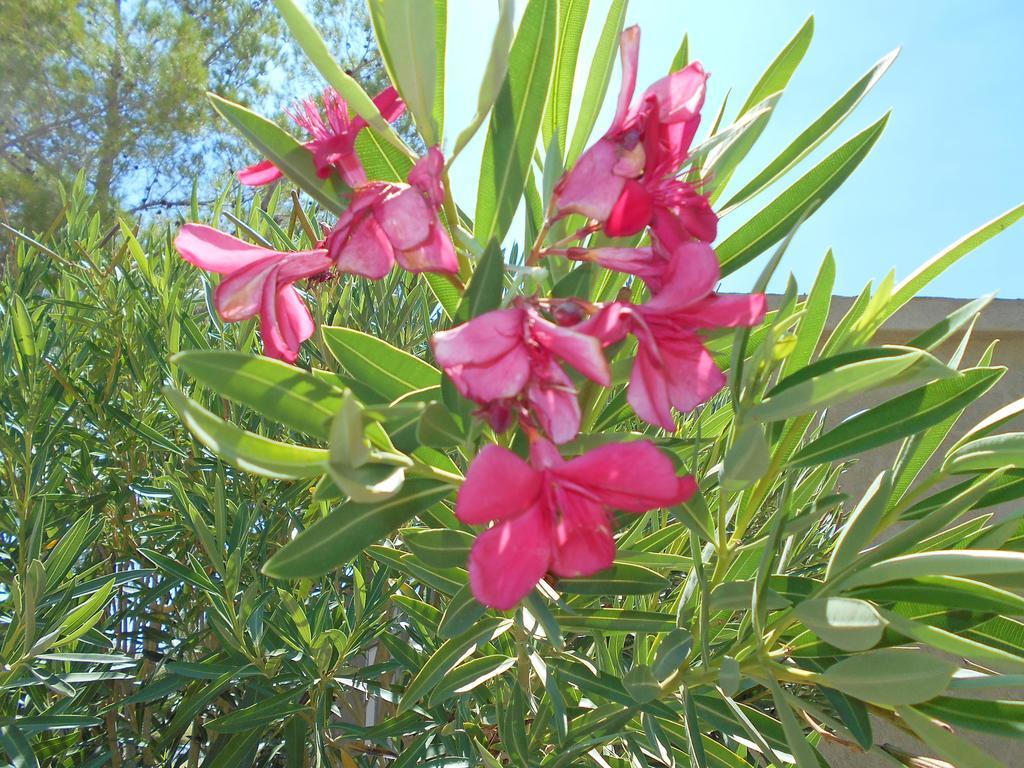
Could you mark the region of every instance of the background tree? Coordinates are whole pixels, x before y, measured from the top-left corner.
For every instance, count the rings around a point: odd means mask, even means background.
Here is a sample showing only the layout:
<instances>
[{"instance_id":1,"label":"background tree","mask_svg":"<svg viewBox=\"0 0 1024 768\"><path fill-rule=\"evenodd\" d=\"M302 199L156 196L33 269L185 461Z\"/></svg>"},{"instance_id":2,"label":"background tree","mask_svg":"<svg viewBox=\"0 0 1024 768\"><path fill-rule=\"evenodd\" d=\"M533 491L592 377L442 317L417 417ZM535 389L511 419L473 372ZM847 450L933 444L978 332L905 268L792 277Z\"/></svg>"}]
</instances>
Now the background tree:
<instances>
[{"instance_id":1,"label":"background tree","mask_svg":"<svg viewBox=\"0 0 1024 768\"><path fill-rule=\"evenodd\" d=\"M0 157L0 197L14 225L36 230L46 228L62 205L56 185L69 182L81 168L104 213L118 209L152 213L189 202L194 179L201 189L212 187L244 151L234 132L214 114L204 95L207 89L274 114L294 100L319 91L321 82L285 34L278 16L265 0L150 0L128 3L117 0L0 0L0 68L6 75L0 83L2 142ZM315 1L309 5L341 62L373 93L386 79L363 3Z\"/></svg>"}]
</instances>

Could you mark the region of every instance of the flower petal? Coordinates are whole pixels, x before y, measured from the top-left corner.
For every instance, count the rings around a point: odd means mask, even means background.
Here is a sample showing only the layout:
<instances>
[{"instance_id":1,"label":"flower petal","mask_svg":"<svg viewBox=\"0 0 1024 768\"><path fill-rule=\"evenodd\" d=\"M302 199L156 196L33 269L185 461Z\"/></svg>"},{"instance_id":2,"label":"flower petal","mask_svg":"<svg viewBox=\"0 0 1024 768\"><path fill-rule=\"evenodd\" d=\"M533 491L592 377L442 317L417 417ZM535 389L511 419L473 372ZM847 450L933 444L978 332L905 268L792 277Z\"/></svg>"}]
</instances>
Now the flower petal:
<instances>
[{"instance_id":1,"label":"flower petal","mask_svg":"<svg viewBox=\"0 0 1024 768\"><path fill-rule=\"evenodd\" d=\"M703 104L705 95L707 75L700 62L693 62L683 69L672 73L654 82L644 93L642 99L653 96L658 100L660 121L664 123L675 123L692 119L699 114Z\"/></svg>"},{"instance_id":2,"label":"flower petal","mask_svg":"<svg viewBox=\"0 0 1024 768\"><path fill-rule=\"evenodd\" d=\"M221 281L214 291L214 304L224 322L234 322L249 319L261 311L267 285L276 290L276 272L283 257L281 254L272 254L264 259L237 270Z\"/></svg>"},{"instance_id":3,"label":"flower petal","mask_svg":"<svg viewBox=\"0 0 1024 768\"><path fill-rule=\"evenodd\" d=\"M205 270L223 274L235 271L272 256L279 255L276 251L246 242L209 226L198 224L185 224L175 239L174 244L180 255L187 261Z\"/></svg>"},{"instance_id":4,"label":"flower petal","mask_svg":"<svg viewBox=\"0 0 1024 768\"><path fill-rule=\"evenodd\" d=\"M679 320L692 328L719 328L757 325L763 320L766 310L766 298L764 294L714 294L688 307L685 311L679 313Z\"/></svg>"},{"instance_id":5,"label":"flower petal","mask_svg":"<svg viewBox=\"0 0 1024 768\"><path fill-rule=\"evenodd\" d=\"M635 90L638 62L640 38L640 27L635 25L623 30L620 36L620 46L621 82L616 111L609 133L620 130L626 120Z\"/></svg>"},{"instance_id":6,"label":"flower petal","mask_svg":"<svg viewBox=\"0 0 1024 768\"><path fill-rule=\"evenodd\" d=\"M431 147L425 156L419 158L408 174L408 180L411 185L421 191L426 197L429 203L436 208L440 206L444 198L444 191L442 181L442 177L444 166L444 156L437 147Z\"/></svg>"},{"instance_id":7,"label":"flower petal","mask_svg":"<svg viewBox=\"0 0 1024 768\"><path fill-rule=\"evenodd\" d=\"M547 511L539 504L521 516L498 525L479 534L471 550L468 563L470 584L473 595L480 603L499 610L512 609L546 574L551 558L551 532Z\"/></svg>"},{"instance_id":8,"label":"flower petal","mask_svg":"<svg viewBox=\"0 0 1024 768\"><path fill-rule=\"evenodd\" d=\"M628 388L627 400L638 417L651 424L659 426L671 432L675 431L675 423L672 415L665 370L659 357L657 347L652 347L652 342L641 337L633 367Z\"/></svg>"},{"instance_id":9,"label":"flower petal","mask_svg":"<svg viewBox=\"0 0 1024 768\"><path fill-rule=\"evenodd\" d=\"M586 377L604 386L610 386L611 380L610 370L602 351L600 342L594 337L549 322L533 314L530 321L530 332L532 337L542 348L566 362Z\"/></svg>"},{"instance_id":10,"label":"flower petal","mask_svg":"<svg viewBox=\"0 0 1024 768\"><path fill-rule=\"evenodd\" d=\"M717 366L713 358L696 335L691 338L676 340L669 343L661 343L659 347L667 369L668 392L672 405L681 412L687 413L708 400L723 388L726 382L726 377Z\"/></svg>"},{"instance_id":11,"label":"flower petal","mask_svg":"<svg viewBox=\"0 0 1024 768\"><path fill-rule=\"evenodd\" d=\"M493 520L504 521L520 516L535 502L541 489L542 475L512 451L492 443L484 447L472 461L457 496L455 513L462 522L475 525L483 524Z\"/></svg>"},{"instance_id":12,"label":"flower petal","mask_svg":"<svg viewBox=\"0 0 1024 768\"><path fill-rule=\"evenodd\" d=\"M536 417L541 427L554 443L562 444L576 437L580 429L581 414L576 391L571 380L556 362L550 360L542 370L535 370L527 389L527 396L530 408Z\"/></svg>"},{"instance_id":13,"label":"flower petal","mask_svg":"<svg viewBox=\"0 0 1024 768\"><path fill-rule=\"evenodd\" d=\"M424 244L430 235L432 227L437 220L437 214L430 209L419 190L413 187L395 185L392 191L377 202L374 208L375 217L395 248L399 250L408 250Z\"/></svg>"},{"instance_id":14,"label":"flower petal","mask_svg":"<svg viewBox=\"0 0 1024 768\"><path fill-rule=\"evenodd\" d=\"M482 314L463 324L449 330L435 333L432 338L432 344L437 362L443 367L469 363L480 363L507 354L524 343L524 311L518 308L492 310Z\"/></svg>"},{"instance_id":15,"label":"flower petal","mask_svg":"<svg viewBox=\"0 0 1024 768\"><path fill-rule=\"evenodd\" d=\"M720 266L715 252L708 244L695 241L686 241L679 244L667 254L668 259L666 268L661 276L661 286L656 296L652 297L640 310L641 314L658 313L668 314L688 307L700 301L711 294L720 276Z\"/></svg>"},{"instance_id":16,"label":"flower petal","mask_svg":"<svg viewBox=\"0 0 1024 768\"><path fill-rule=\"evenodd\" d=\"M592 575L612 566L616 549L607 514L599 504L570 491L558 493L560 516L555 526L553 553L551 569L558 576L568 578Z\"/></svg>"},{"instance_id":17,"label":"flower petal","mask_svg":"<svg viewBox=\"0 0 1024 768\"><path fill-rule=\"evenodd\" d=\"M333 240L335 232L328 236L328 244L338 269L344 272L356 274L372 279L379 279L388 274L394 264L394 252L391 241L371 213L354 222L346 230L336 231L340 246Z\"/></svg>"},{"instance_id":18,"label":"flower petal","mask_svg":"<svg viewBox=\"0 0 1024 768\"><path fill-rule=\"evenodd\" d=\"M601 139L584 152L573 167L561 180L555 190L555 196L560 214L575 213L601 221L607 219L622 191L626 179L612 172L618 161L618 143L608 139Z\"/></svg>"},{"instance_id":19,"label":"flower petal","mask_svg":"<svg viewBox=\"0 0 1024 768\"><path fill-rule=\"evenodd\" d=\"M249 166L237 172L236 177L242 185L253 186L259 186L268 184L281 178L283 174L270 160L265 160Z\"/></svg>"},{"instance_id":20,"label":"flower petal","mask_svg":"<svg viewBox=\"0 0 1024 768\"><path fill-rule=\"evenodd\" d=\"M551 472L557 477L556 482L566 481L582 488L597 501L608 507L636 513L681 503L679 479L671 460L650 441L638 441L603 445L569 461Z\"/></svg>"},{"instance_id":21,"label":"flower petal","mask_svg":"<svg viewBox=\"0 0 1024 768\"><path fill-rule=\"evenodd\" d=\"M455 274L459 271L458 259L453 245L444 226L436 219L426 243L416 248L408 250L396 250L395 255L400 265L409 272L431 272Z\"/></svg>"},{"instance_id":22,"label":"flower petal","mask_svg":"<svg viewBox=\"0 0 1024 768\"><path fill-rule=\"evenodd\" d=\"M644 185L633 179L628 179L624 185L622 192L612 209L605 224L605 233L612 237L624 237L638 233L650 223L653 213L653 201L651 196Z\"/></svg>"}]
</instances>

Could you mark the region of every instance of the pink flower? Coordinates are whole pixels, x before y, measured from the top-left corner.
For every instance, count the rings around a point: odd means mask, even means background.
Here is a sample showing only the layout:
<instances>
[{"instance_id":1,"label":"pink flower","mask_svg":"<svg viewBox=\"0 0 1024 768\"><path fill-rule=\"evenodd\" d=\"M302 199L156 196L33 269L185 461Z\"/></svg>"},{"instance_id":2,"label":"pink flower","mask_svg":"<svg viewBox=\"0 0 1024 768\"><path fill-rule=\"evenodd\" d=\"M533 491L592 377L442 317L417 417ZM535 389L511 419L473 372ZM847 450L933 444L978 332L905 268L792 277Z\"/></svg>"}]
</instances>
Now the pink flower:
<instances>
[{"instance_id":1,"label":"pink flower","mask_svg":"<svg viewBox=\"0 0 1024 768\"><path fill-rule=\"evenodd\" d=\"M692 476L678 477L671 461L650 442L642 441L606 445L566 462L551 443L541 438L532 443L530 464L505 448L490 443L473 460L457 496L456 516L465 523L479 525L494 521L495 525L477 536L468 560L471 590L479 602L502 611L513 607L550 571L560 577L588 576L611 566L616 552L608 510L615 509L636 513L676 505L690 498L697 488Z\"/></svg>"},{"instance_id":2,"label":"pink flower","mask_svg":"<svg viewBox=\"0 0 1024 768\"><path fill-rule=\"evenodd\" d=\"M637 415L649 423L674 431L675 425L671 408L687 413L717 393L726 380L696 330L755 325L763 320L765 309L765 294L719 296L713 290L719 278L719 265L713 250L704 243L690 241L679 244L662 276L663 286L647 304L635 305L619 302L607 305L575 329L594 335L605 345L613 344L631 333L637 337L638 347L629 384L628 401Z\"/></svg>"},{"instance_id":3,"label":"pink flower","mask_svg":"<svg viewBox=\"0 0 1024 768\"><path fill-rule=\"evenodd\" d=\"M461 395L484 406L482 414L495 429L507 428L513 422L510 415L516 406L515 401L522 396L541 427L557 444L574 438L579 431L580 412L573 383L558 363L563 360L588 378L604 386L610 386L610 373L599 342L593 337L546 321L531 305L519 304L514 307L488 312L450 330L433 334L432 344L436 360L452 380Z\"/></svg>"},{"instance_id":4,"label":"pink flower","mask_svg":"<svg viewBox=\"0 0 1024 768\"><path fill-rule=\"evenodd\" d=\"M700 64L696 62L655 82L642 95L638 105L631 105L635 89L639 47L639 28L634 26L622 32L620 48L623 73L617 111L609 131L583 154L555 188L555 200L560 216L575 212L603 223L606 234L615 237L635 234L656 221L659 210L680 217L693 238L709 242L714 239L717 229L717 218L704 198L691 184L674 177L688 157L689 148L699 123L707 76Z\"/></svg>"},{"instance_id":5,"label":"pink flower","mask_svg":"<svg viewBox=\"0 0 1024 768\"><path fill-rule=\"evenodd\" d=\"M335 169L351 188L366 182L366 175L355 151L355 143L358 133L368 124L360 115L350 119L347 104L333 88L326 88L323 93L323 112L311 98L300 102L288 115L313 138L303 145L312 153L318 176L326 179ZM282 174L268 159L239 171L237 177L241 183L252 186L263 185L281 178ZM386 121L393 122L404 112L405 106L393 87L387 87L372 100Z\"/></svg>"},{"instance_id":6,"label":"pink flower","mask_svg":"<svg viewBox=\"0 0 1024 768\"><path fill-rule=\"evenodd\" d=\"M248 243L205 225L185 224L175 239L175 247L185 260L205 270L225 275L215 290L215 307L225 322L241 321L259 315L265 355L289 362L295 362L300 344L312 335L315 328L311 315L293 285L294 281L316 275L331 267L331 261L324 249L296 252L281 252Z\"/></svg>"},{"instance_id":7,"label":"pink flower","mask_svg":"<svg viewBox=\"0 0 1024 768\"><path fill-rule=\"evenodd\" d=\"M458 273L458 263L454 247L437 214L444 196L441 178L444 162L443 154L436 148L431 148L425 156L419 159L409 174L409 183L369 182L355 188L351 202L327 237L326 245L339 270L378 280L389 273L396 260L405 269L412 272L424 271Z\"/></svg>"}]
</instances>

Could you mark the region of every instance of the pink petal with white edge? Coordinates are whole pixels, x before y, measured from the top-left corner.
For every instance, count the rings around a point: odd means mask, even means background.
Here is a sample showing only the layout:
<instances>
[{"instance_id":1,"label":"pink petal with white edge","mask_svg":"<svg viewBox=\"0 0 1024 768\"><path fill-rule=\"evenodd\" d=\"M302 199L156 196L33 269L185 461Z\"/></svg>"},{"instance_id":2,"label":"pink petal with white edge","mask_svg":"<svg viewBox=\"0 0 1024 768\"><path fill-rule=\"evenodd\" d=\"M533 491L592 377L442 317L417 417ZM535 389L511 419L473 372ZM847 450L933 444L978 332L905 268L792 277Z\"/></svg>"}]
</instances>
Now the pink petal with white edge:
<instances>
[{"instance_id":1,"label":"pink petal with white edge","mask_svg":"<svg viewBox=\"0 0 1024 768\"><path fill-rule=\"evenodd\" d=\"M678 313L679 321L693 328L706 328L706 329L757 325L763 320L766 312L766 298L764 294L714 294Z\"/></svg>"},{"instance_id":2,"label":"pink petal with white edge","mask_svg":"<svg viewBox=\"0 0 1024 768\"><path fill-rule=\"evenodd\" d=\"M424 244L414 249L408 250L396 250L395 255L400 265L409 272L430 272L456 274L459 269L458 259L453 245L446 231L440 221L435 221L430 235Z\"/></svg>"},{"instance_id":3,"label":"pink petal with white edge","mask_svg":"<svg viewBox=\"0 0 1024 768\"><path fill-rule=\"evenodd\" d=\"M233 272L218 284L214 293L214 304L224 322L235 322L248 319L260 312L264 301L264 294L267 284L276 289L276 273L281 261L284 257L280 254L272 254L264 259Z\"/></svg>"},{"instance_id":4,"label":"pink petal with white edge","mask_svg":"<svg viewBox=\"0 0 1024 768\"><path fill-rule=\"evenodd\" d=\"M575 388L569 378L556 362L550 360L543 372L535 370L534 375L527 388L527 396L530 408L544 431L555 444L562 444L575 438L580 428L581 414Z\"/></svg>"},{"instance_id":5,"label":"pink petal with white edge","mask_svg":"<svg viewBox=\"0 0 1024 768\"><path fill-rule=\"evenodd\" d=\"M259 186L271 183L283 177L283 173L269 160L265 160L249 166L237 172L236 177L242 185L253 186Z\"/></svg>"},{"instance_id":6,"label":"pink petal with white edge","mask_svg":"<svg viewBox=\"0 0 1024 768\"><path fill-rule=\"evenodd\" d=\"M586 377L604 386L610 386L611 380L610 370L601 348L600 342L593 337L570 329L555 325L535 315L531 320L530 329L532 337L542 348L566 362Z\"/></svg>"},{"instance_id":7,"label":"pink petal with white edge","mask_svg":"<svg viewBox=\"0 0 1024 768\"><path fill-rule=\"evenodd\" d=\"M659 118L664 123L675 123L694 118L701 110L705 95L707 75L700 62L692 62L685 68L660 79L651 85L644 93L643 98L652 95L657 99L659 106Z\"/></svg>"},{"instance_id":8,"label":"pink petal with white edge","mask_svg":"<svg viewBox=\"0 0 1024 768\"><path fill-rule=\"evenodd\" d=\"M547 572L551 558L551 536L549 515L542 505L538 504L521 516L498 525L479 534L469 556L469 577L472 594L480 603L499 610L511 609L534 588Z\"/></svg>"},{"instance_id":9,"label":"pink petal with white edge","mask_svg":"<svg viewBox=\"0 0 1024 768\"><path fill-rule=\"evenodd\" d=\"M601 139L583 153L573 167L559 183L554 192L560 214L575 213L601 221L607 219L620 195L626 179L612 172L618 161L618 143L608 139Z\"/></svg>"},{"instance_id":10,"label":"pink petal with white edge","mask_svg":"<svg viewBox=\"0 0 1024 768\"><path fill-rule=\"evenodd\" d=\"M246 242L214 228L199 224L185 224L175 239L174 244L180 255L187 261L205 270L223 274L233 272L268 257L280 254L276 251Z\"/></svg>"},{"instance_id":11,"label":"pink petal with white edge","mask_svg":"<svg viewBox=\"0 0 1024 768\"><path fill-rule=\"evenodd\" d=\"M589 576L608 568L613 564L616 549L607 513L599 504L572 492L558 493L558 503L561 514L555 526L553 553L551 569L558 576L566 578Z\"/></svg>"},{"instance_id":12,"label":"pink petal with white edge","mask_svg":"<svg viewBox=\"0 0 1024 768\"><path fill-rule=\"evenodd\" d=\"M455 510L457 518L466 523L476 525L494 521L504 521L520 516L536 501L541 488L542 474L534 469L515 453L495 444L488 444L479 452L470 465L463 483L458 492Z\"/></svg>"},{"instance_id":13,"label":"pink petal with white edge","mask_svg":"<svg viewBox=\"0 0 1024 768\"><path fill-rule=\"evenodd\" d=\"M635 25L623 30L620 36L620 51L621 81L616 112L609 132L615 132L621 129L629 112L635 89L638 65L640 37L640 27Z\"/></svg>"},{"instance_id":14,"label":"pink petal with white edge","mask_svg":"<svg viewBox=\"0 0 1024 768\"><path fill-rule=\"evenodd\" d=\"M569 461L561 467L553 471L559 482L569 482L584 489L588 494L605 506L633 513L639 513L660 507L671 506L681 502L679 480L671 460L650 441L640 440L601 446Z\"/></svg>"},{"instance_id":15,"label":"pink petal with white edge","mask_svg":"<svg viewBox=\"0 0 1024 768\"><path fill-rule=\"evenodd\" d=\"M437 214L431 210L418 189L402 185L402 187L396 186L374 206L374 213L380 225L387 234L394 247L399 250L408 250L422 245L428 239Z\"/></svg>"},{"instance_id":16,"label":"pink petal with white edge","mask_svg":"<svg viewBox=\"0 0 1024 768\"><path fill-rule=\"evenodd\" d=\"M631 373L627 396L628 402L638 417L651 424L661 427L670 432L675 432L675 424L672 414L665 373L657 356L657 350L652 350L641 340Z\"/></svg>"},{"instance_id":17,"label":"pink petal with white edge","mask_svg":"<svg viewBox=\"0 0 1024 768\"><path fill-rule=\"evenodd\" d=\"M682 308L686 308L708 297L713 290L720 277L720 266L714 250L707 244L694 241L689 241L679 245L667 254L668 260L667 267L661 276L661 287L657 294L638 310L642 316L651 313L670 314Z\"/></svg>"},{"instance_id":18,"label":"pink petal with white edge","mask_svg":"<svg viewBox=\"0 0 1024 768\"><path fill-rule=\"evenodd\" d=\"M459 364L482 363L506 354L525 343L524 332L525 314L523 309L515 308L493 310L480 315L465 323L449 330L435 333L432 338L432 344L437 362L443 367Z\"/></svg>"},{"instance_id":19,"label":"pink petal with white edge","mask_svg":"<svg viewBox=\"0 0 1024 768\"><path fill-rule=\"evenodd\" d=\"M334 256L336 265L340 271L359 275L372 279L380 279L389 273L394 264L394 250L388 236L378 224L373 215L365 215L362 219L352 223L350 230L350 234L335 255L330 235L327 242Z\"/></svg>"}]
</instances>

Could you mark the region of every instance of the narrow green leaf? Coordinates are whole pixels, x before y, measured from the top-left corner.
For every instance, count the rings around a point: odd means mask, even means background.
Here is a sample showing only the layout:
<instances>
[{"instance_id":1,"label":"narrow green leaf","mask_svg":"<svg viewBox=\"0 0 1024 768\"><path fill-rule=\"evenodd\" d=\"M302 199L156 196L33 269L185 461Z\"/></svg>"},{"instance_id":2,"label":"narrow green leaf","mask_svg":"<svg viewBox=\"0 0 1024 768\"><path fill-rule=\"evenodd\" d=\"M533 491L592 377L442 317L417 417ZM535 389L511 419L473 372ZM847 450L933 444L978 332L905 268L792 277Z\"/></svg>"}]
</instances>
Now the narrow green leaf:
<instances>
[{"instance_id":1,"label":"narrow green leaf","mask_svg":"<svg viewBox=\"0 0 1024 768\"><path fill-rule=\"evenodd\" d=\"M375 30L389 75L406 104L424 142L428 147L437 145L441 139L439 129L434 119L434 100L437 89L436 13L434 3L421 0L371 0Z\"/></svg>"},{"instance_id":2,"label":"narrow green leaf","mask_svg":"<svg viewBox=\"0 0 1024 768\"><path fill-rule=\"evenodd\" d=\"M178 413L186 427L208 448L229 463L243 470L264 476L282 479L293 479L313 477L323 474L328 454L326 450L282 443L245 431L234 425L221 419L175 389L165 389L164 394Z\"/></svg>"},{"instance_id":3,"label":"narrow green leaf","mask_svg":"<svg viewBox=\"0 0 1024 768\"><path fill-rule=\"evenodd\" d=\"M479 242L501 241L507 232L524 191L542 118L552 71L557 39L557 2L553 0L529 0L510 52L508 71L492 112L480 170L474 226L474 235Z\"/></svg>"},{"instance_id":4,"label":"narrow green leaf","mask_svg":"<svg viewBox=\"0 0 1024 768\"><path fill-rule=\"evenodd\" d=\"M877 645L881 638L886 622L871 604L861 600L850 598L832 597L808 600L800 603L794 608L794 615L823 640L845 651L864 651Z\"/></svg>"},{"instance_id":5,"label":"narrow green leaf","mask_svg":"<svg viewBox=\"0 0 1024 768\"><path fill-rule=\"evenodd\" d=\"M876 650L848 657L829 667L823 674L826 684L864 701L890 706L914 704L934 698L946 690L956 669L956 665L917 649L899 649L894 648Z\"/></svg>"},{"instance_id":6,"label":"narrow green leaf","mask_svg":"<svg viewBox=\"0 0 1024 768\"><path fill-rule=\"evenodd\" d=\"M1010 466L1017 468L1024 468L1024 432L1016 432L979 438L961 446L950 453L943 464L943 471L951 473L980 472Z\"/></svg>"},{"instance_id":7,"label":"narrow green leaf","mask_svg":"<svg viewBox=\"0 0 1024 768\"><path fill-rule=\"evenodd\" d=\"M501 304L505 264L503 254L497 241L491 240L476 266L455 316L456 321L465 322L481 314L498 308Z\"/></svg>"},{"instance_id":8,"label":"narrow green leaf","mask_svg":"<svg viewBox=\"0 0 1024 768\"><path fill-rule=\"evenodd\" d=\"M396 495L378 504L361 504L348 502L301 533L271 557L263 567L263 573L274 578L292 579L306 577L317 577L350 560L366 547L395 530L415 515L441 500L451 492L450 486L427 480L408 481Z\"/></svg>"},{"instance_id":9,"label":"narrow green leaf","mask_svg":"<svg viewBox=\"0 0 1024 768\"><path fill-rule=\"evenodd\" d=\"M568 594L591 595L636 595L657 593L669 587L669 581L654 571L639 564L616 560L611 568L606 569L588 577L567 578L559 581L557 587L559 591Z\"/></svg>"},{"instance_id":10,"label":"narrow green leaf","mask_svg":"<svg viewBox=\"0 0 1024 768\"><path fill-rule=\"evenodd\" d=\"M403 351L372 335L350 328L326 326L321 329L327 346L336 358L353 377L374 391L387 403L413 391L440 386L440 372L432 366L407 352Z\"/></svg>"},{"instance_id":11,"label":"narrow green leaf","mask_svg":"<svg viewBox=\"0 0 1024 768\"><path fill-rule=\"evenodd\" d=\"M755 85L739 112L742 115L769 96L785 89L794 72L801 62L810 44L814 30L814 17L810 16L769 66Z\"/></svg>"},{"instance_id":12,"label":"narrow green leaf","mask_svg":"<svg viewBox=\"0 0 1024 768\"><path fill-rule=\"evenodd\" d=\"M845 583L846 588L870 585L929 576L954 576L977 577L1009 575L1019 575L1024 572L1024 553L1014 552L979 550L962 550L943 551L939 550L902 556L877 563L852 575Z\"/></svg>"},{"instance_id":13,"label":"narrow green leaf","mask_svg":"<svg viewBox=\"0 0 1024 768\"><path fill-rule=\"evenodd\" d=\"M727 238L716 248L722 267L722 277L726 276L748 263L785 236L799 219L810 209L820 206L849 176L867 155L883 131L888 119L887 113L877 122L852 138L808 172Z\"/></svg>"},{"instance_id":14,"label":"narrow green leaf","mask_svg":"<svg viewBox=\"0 0 1024 768\"><path fill-rule=\"evenodd\" d=\"M542 139L545 146L551 145L553 137L557 137L560 158L565 155L568 128L570 104L574 85L578 54L589 8L589 0L560 0L558 4L558 48L555 60L550 93L544 114L542 129Z\"/></svg>"}]
</instances>

